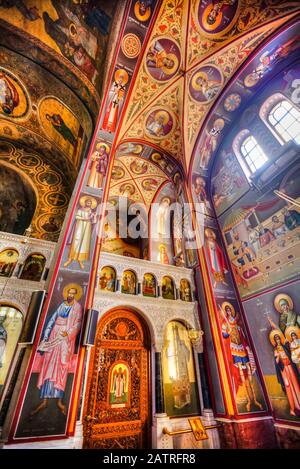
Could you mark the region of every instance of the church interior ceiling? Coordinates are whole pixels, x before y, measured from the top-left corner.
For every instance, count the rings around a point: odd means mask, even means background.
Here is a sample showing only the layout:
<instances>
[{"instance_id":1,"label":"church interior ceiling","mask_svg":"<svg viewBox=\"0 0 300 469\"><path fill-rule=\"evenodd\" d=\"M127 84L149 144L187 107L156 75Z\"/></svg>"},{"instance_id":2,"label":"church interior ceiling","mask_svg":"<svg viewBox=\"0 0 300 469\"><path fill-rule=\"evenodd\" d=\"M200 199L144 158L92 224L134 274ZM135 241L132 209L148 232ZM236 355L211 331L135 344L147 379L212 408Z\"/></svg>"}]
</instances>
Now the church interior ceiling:
<instances>
[{"instance_id":1,"label":"church interior ceiling","mask_svg":"<svg viewBox=\"0 0 300 469\"><path fill-rule=\"evenodd\" d=\"M100 94L104 72L106 52L112 26L112 20L118 1L114 0L108 2L104 0L91 0L87 2L51 0L27 0L17 1L11 0L0 3L0 22L1 26L0 43L20 53L39 64L65 82L86 104L94 118L96 119L100 101Z\"/></svg>"},{"instance_id":2,"label":"church interior ceiling","mask_svg":"<svg viewBox=\"0 0 300 469\"><path fill-rule=\"evenodd\" d=\"M38 64L5 47L0 46L0 87L1 91L0 114L0 136L1 140L0 163L11 165L15 166L22 178L30 177L38 196L31 227L33 237L56 241L69 201L82 159L93 130L92 120L86 108L76 95L62 82ZM1 226L2 231L10 231L3 222ZM1 197L7 199L5 191L1 191ZM49 225L49 218L53 221ZM46 230L41 227L46 225ZM19 201L15 200L14 205ZM23 234L24 230L18 233Z\"/></svg>"},{"instance_id":3,"label":"church interior ceiling","mask_svg":"<svg viewBox=\"0 0 300 469\"><path fill-rule=\"evenodd\" d=\"M300 5L296 2L251 2L223 1L215 22L209 24L208 16L213 8L214 2L206 1L195 1L171 0L162 3L146 47L144 51L122 122L118 142L123 138L141 138L155 143L163 149L167 149L188 170L197 138L207 115L225 86L254 50L284 23L295 15L295 11Z\"/></svg>"},{"instance_id":4,"label":"church interior ceiling","mask_svg":"<svg viewBox=\"0 0 300 469\"><path fill-rule=\"evenodd\" d=\"M241 117L241 125L246 128L250 126L254 116L258 111L255 106L251 109L249 106L251 102L264 88L270 84L274 76L287 69L290 64L296 61L299 55L300 40L299 29L299 21L294 21L288 28L284 27L256 53L233 81L229 85L226 90L215 103L215 105L205 122L194 148L193 155L193 160L191 166L194 175L199 174L206 177L209 173L224 137L228 131L236 122L238 117ZM214 128L216 132L212 132Z\"/></svg>"}]
</instances>

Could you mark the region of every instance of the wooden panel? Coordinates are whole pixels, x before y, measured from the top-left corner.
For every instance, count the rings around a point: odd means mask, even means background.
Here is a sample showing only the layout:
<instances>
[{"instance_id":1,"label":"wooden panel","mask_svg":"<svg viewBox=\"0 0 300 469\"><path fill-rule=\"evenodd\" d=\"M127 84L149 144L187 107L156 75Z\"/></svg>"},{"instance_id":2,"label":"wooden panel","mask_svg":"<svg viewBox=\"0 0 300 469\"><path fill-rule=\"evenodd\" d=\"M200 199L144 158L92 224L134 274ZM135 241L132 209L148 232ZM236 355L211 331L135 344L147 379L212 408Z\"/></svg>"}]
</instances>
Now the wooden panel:
<instances>
[{"instance_id":1,"label":"wooden panel","mask_svg":"<svg viewBox=\"0 0 300 469\"><path fill-rule=\"evenodd\" d=\"M84 431L84 448L142 448L147 446L149 406L149 364L148 335L145 327L138 318L136 314L126 310L112 312L101 319L98 328L96 342L91 356L89 370L87 392L87 400L85 406Z\"/></svg>"}]
</instances>

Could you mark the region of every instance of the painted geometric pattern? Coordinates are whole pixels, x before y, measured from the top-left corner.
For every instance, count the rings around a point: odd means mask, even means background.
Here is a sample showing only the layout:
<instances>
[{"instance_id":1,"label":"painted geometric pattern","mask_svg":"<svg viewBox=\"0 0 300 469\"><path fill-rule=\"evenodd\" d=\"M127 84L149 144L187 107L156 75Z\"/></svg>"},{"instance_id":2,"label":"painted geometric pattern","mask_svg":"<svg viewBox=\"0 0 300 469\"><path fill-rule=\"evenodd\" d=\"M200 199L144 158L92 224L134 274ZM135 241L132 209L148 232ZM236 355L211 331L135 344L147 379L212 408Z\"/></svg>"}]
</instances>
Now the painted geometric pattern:
<instances>
[{"instance_id":1,"label":"painted geometric pattern","mask_svg":"<svg viewBox=\"0 0 300 469\"><path fill-rule=\"evenodd\" d=\"M219 16L226 14L232 21L225 22L222 29L222 24L217 28L210 27L205 28L205 21L207 17L204 6L201 10L201 3L208 6L213 3L206 0L191 0L191 4L188 31L189 38L187 46L187 67L188 69L212 53L217 51L221 47L235 39L240 35L248 31L274 19L292 12L299 9L299 1L284 1L276 2L273 0L247 0L215 2L214 3L221 3L221 10ZM232 18L228 14L232 9Z\"/></svg>"},{"instance_id":2,"label":"painted geometric pattern","mask_svg":"<svg viewBox=\"0 0 300 469\"><path fill-rule=\"evenodd\" d=\"M171 153L177 160L182 161L182 133L179 110L183 101L183 95L182 91L183 83L183 78L174 84L174 86L169 88L167 92L156 101L154 106L141 114L140 115L125 135L124 138L136 138L143 139L154 142L163 149ZM150 115L156 111L166 111L172 116L172 123L171 130L164 136L158 138L151 136L147 130L147 123Z\"/></svg>"},{"instance_id":3,"label":"painted geometric pattern","mask_svg":"<svg viewBox=\"0 0 300 469\"><path fill-rule=\"evenodd\" d=\"M134 86L127 111L124 117L120 135L128 129L128 125L137 114L151 102L179 76L183 61L182 52L185 48L187 9L188 3L184 0L171 0L163 2L162 6L157 19L151 36L148 42L148 46L144 54L143 60L138 74ZM162 40L162 38L169 42L179 52L178 56L173 58L178 61L175 72L163 77L162 79L155 75L153 76L147 67L147 56L150 46Z\"/></svg>"}]
</instances>

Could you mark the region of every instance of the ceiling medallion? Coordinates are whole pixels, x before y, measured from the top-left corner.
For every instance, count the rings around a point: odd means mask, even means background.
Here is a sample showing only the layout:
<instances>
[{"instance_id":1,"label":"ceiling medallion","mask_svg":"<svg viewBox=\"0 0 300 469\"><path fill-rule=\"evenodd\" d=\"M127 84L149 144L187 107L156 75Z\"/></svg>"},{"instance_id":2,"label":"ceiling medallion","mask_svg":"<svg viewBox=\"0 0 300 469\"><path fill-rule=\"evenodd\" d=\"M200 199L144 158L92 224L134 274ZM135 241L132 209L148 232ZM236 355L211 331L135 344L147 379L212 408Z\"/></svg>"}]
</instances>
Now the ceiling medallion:
<instances>
[{"instance_id":1,"label":"ceiling medallion","mask_svg":"<svg viewBox=\"0 0 300 469\"><path fill-rule=\"evenodd\" d=\"M122 41L121 48L123 53L127 58L132 59L136 58L139 54L141 50L141 44L140 40L135 34L129 33L124 36L124 37Z\"/></svg>"}]
</instances>

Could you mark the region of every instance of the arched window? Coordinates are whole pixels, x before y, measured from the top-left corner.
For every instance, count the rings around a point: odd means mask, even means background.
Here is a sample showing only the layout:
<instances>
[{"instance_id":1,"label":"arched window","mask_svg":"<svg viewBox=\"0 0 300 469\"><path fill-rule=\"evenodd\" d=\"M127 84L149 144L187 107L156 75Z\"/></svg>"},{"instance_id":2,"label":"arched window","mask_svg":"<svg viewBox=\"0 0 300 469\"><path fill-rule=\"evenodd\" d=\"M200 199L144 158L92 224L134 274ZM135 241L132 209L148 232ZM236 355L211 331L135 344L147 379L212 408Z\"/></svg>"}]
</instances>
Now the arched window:
<instances>
[{"instance_id":1,"label":"arched window","mask_svg":"<svg viewBox=\"0 0 300 469\"><path fill-rule=\"evenodd\" d=\"M278 134L284 141L284 142L288 142L292 140L298 144L300 144L300 111L293 105L285 99L283 99L274 106L273 106L268 115L268 121Z\"/></svg>"},{"instance_id":2,"label":"arched window","mask_svg":"<svg viewBox=\"0 0 300 469\"><path fill-rule=\"evenodd\" d=\"M32 255L28 256L24 264L20 278L21 279L36 281L40 281L44 268L46 260L46 258L41 254L30 254Z\"/></svg>"},{"instance_id":3,"label":"arched window","mask_svg":"<svg viewBox=\"0 0 300 469\"><path fill-rule=\"evenodd\" d=\"M247 165L251 172L251 173L255 173L258 169L262 167L268 159L267 157L253 135L248 135L242 142L240 148L241 153Z\"/></svg>"},{"instance_id":4,"label":"arched window","mask_svg":"<svg viewBox=\"0 0 300 469\"><path fill-rule=\"evenodd\" d=\"M0 276L5 277L9 277L11 276L13 272L19 257L19 253L14 249L4 249L0 254Z\"/></svg>"},{"instance_id":5,"label":"arched window","mask_svg":"<svg viewBox=\"0 0 300 469\"><path fill-rule=\"evenodd\" d=\"M23 323L23 316L21 312L14 307L9 305L1 304L0 307L0 395L3 388L16 347Z\"/></svg>"}]
</instances>

